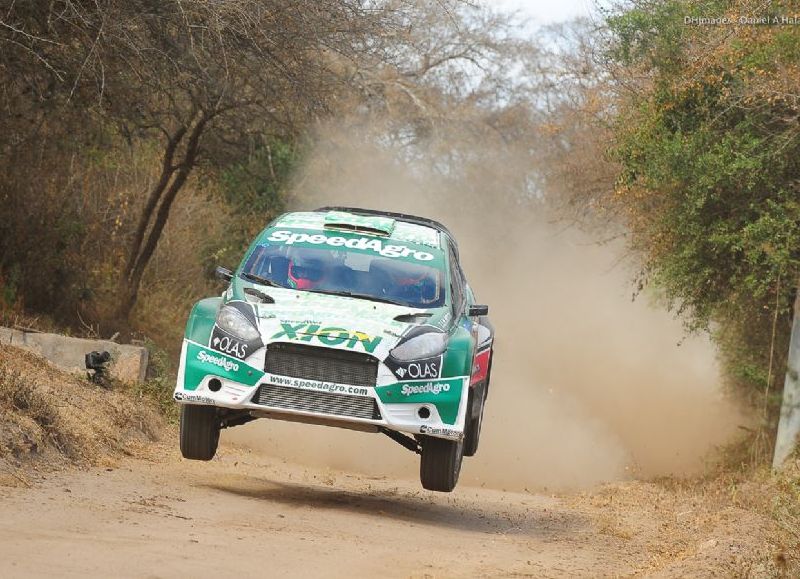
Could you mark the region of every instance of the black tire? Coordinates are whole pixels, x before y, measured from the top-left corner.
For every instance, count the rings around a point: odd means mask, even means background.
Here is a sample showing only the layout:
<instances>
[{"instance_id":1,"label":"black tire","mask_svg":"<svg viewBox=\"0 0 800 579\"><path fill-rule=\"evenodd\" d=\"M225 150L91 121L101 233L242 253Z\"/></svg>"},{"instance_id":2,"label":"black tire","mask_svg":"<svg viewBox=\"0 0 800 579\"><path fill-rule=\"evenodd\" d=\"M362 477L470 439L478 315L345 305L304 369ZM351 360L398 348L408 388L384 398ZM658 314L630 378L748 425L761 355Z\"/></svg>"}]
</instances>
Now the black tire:
<instances>
[{"instance_id":1,"label":"black tire","mask_svg":"<svg viewBox=\"0 0 800 579\"><path fill-rule=\"evenodd\" d=\"M464 456L471 457L475 455L478 449L481 431L485 402L485 384L480 384L470 391L469 406L470 412L466 422L464 444ZM478 407L473 408L474 404Z\"/></svg>"},{"instance_id":2,"label":"black tire","mask_svg":"<svg viewBox=\"0 0 800 579\"><path fill-rule=\"evenodd\" d=\"M180 447L183 457L188 459L208 461L214 457L218 446L220 427L217 410L215 406L183 405L181 409L180 424Z\"/></svg>"},{"instance_id":3,"label":"black tire","mask_svg":"<svg viewBox=\"0 0 800 579\"><path fill-rule=\"evenodd\" d=\"M423 488L433 491L450 492L454 489L458 481L463 457L463 441L454 441L426 436L422 438L422 444L420 470L420 478Z\"/></svg>"}]
</instances>

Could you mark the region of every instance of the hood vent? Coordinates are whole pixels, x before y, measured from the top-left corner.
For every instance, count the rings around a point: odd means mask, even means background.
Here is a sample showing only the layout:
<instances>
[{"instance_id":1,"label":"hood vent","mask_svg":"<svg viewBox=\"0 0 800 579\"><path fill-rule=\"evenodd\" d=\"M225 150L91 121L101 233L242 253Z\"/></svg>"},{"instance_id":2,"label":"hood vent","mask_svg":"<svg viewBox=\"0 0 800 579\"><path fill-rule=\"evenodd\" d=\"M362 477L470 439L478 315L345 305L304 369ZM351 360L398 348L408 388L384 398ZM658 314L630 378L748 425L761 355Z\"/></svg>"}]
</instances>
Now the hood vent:
<instances>
[{"instance_id":1,"label":"hood vent","mask_svg":"<svg viewBox=\"0 0 800 579\"><path fill-rule=\"evenodd\" d=\"M428 313L411 313L409 314L402 314L395 317L394 320L400 322L414 324L421 324L426 322L430 318L432 314Z\"/></svg>"},{"instance_id":2,"label":"hood vent","mask_svg":"<svg viewBox=\"0 0 800 579\"><path fill-rule=\"evenodd\" d=\"M255 298L259 303L266 304L273 304L275 303L274 299L270 296L266 294L255 288L248 287L243 290L246 295Z\"/></svg>"}]
</instances>

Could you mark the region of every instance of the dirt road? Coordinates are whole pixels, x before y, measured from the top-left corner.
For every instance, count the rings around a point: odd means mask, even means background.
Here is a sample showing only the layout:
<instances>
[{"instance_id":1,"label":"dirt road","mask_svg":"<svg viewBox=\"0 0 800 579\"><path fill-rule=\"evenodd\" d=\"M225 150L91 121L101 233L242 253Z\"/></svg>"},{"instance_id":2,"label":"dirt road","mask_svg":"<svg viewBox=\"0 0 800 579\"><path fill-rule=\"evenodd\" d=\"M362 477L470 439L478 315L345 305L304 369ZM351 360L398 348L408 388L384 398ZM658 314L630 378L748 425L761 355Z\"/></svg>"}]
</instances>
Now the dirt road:
<instances>
[{"instance_id":1,"label":"dirt road","mask_svg":"<svg viewBox=\"0 0 800 579\"><path fill-rule=\"evenodd\" d=\"M172 577L185 576L407 577L540 576L554 577L647 574L666 575L759 574L772 556L767 535L768 521L733 506L718 508L711 499L643 483L610 486L591 494L550 496L461 487L450 495L424 492L413 482L304 467L229 446L210 464L180 460L172 446L163 446L152 460L126 459L114 467L54 473L26 488L0 487L0 577L58 576Z\"/></svg>"}]
</instances>

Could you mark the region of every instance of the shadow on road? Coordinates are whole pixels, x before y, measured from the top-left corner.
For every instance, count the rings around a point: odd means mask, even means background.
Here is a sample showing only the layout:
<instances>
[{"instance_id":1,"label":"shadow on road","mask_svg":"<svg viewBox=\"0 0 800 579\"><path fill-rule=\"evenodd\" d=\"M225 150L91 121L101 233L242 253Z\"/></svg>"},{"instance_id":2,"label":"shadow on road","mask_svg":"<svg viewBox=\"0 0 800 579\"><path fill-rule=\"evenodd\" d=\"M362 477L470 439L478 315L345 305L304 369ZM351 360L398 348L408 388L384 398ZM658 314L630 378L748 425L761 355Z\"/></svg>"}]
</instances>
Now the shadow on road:
<instances>
[{"instance_id":1,"label":"shadow on road","mask_svg":"<svg viewBox=\"0 0 800 579\"><path fill-rule=\"evenodd\" d=\"M543 506L531 506L508 500L487 500L469 496L430 494L422 490L418 496L399 489L366 489L360 492L313 484L277 481L253 477L242 477L240 482L211 482L199 485L206 488L243 497L288 505L295 507L349 512L369 518L389 518L405 522L490 534L535 536L543 539L560 537L591 530L589 519L577 513Z\"/></svg>"}]
</instances>

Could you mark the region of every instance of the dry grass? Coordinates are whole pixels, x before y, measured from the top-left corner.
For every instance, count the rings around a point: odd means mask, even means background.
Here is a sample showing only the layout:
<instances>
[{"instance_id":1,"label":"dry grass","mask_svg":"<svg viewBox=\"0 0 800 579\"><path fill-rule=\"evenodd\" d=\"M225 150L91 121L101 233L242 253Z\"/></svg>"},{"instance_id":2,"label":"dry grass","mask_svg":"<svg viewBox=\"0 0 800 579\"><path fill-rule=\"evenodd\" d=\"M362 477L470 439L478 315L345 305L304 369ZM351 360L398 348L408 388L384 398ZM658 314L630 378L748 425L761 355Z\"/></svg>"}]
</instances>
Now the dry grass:
<instances>
[{"instance_id":1,"label":"dry grass","mask_svg":"<svg viewBox=\"0 0 800 579\"><path fill-rule=\"evenodd\" d=\"M769 477L767 487L770 491L770 499L764 506L769 509L771 514L779 529L785 549L792 555L783 555L777 558L777 562L785 565L788 573L796 577L800 576L800 459L796 459L779 474Z\"/></svg>"},{"instance_id":2,"label":"dry grass","mask_svg":"<svg viewBox=\"0 0 800 579\"><path fill-rule=\"evenodd\" d=\"M220 294L224 288L216 279L209 279L210 261L216 258L211 255L212 249L226 241L225 230L233 226L232 219L222 201L210 194L208 185L204 189L192 180L175 202L169 219L143 280L138 301L131 317L131 322L135 337L149 340L167 353L170 361L174 363L178 359L184 328L191 308L199 299ZM117 304L113 295L106 295L106 299L112 301L103 305L105 310L112 309ZM236 267L237 263L220 263L228 267Z\"/></svg>"},{"instance_id":3,"label":"dry grass","mask_svg":"<svg viewBox=\"0 0 800 579\"><path fill-rule=\"evenodd\" d=\"M108 464L123 455L141 455L150 443L158 439L164 427L164 420L153 403L149 399L132 396L125 390L105 390L81 377L62 371L35 354L9 346L0 346L0 462L11 478L0 482L19 481L25 478L20 468L35 463L39 469L69 464L88 466Z\"/></svg>"},{"instance_id":4,"label":"dry grass","mask_svg":"<svg viewBox=\"0 0 800 579\"><path fill-rule=\"evenodd\" d=\"M691 479L663 478L657 480L610 484L597 491L589 492L572 498L573 505L592 519L598 533L606 537L610 548L623 549L637 562L636 574L672 577L689 576L784 577L800 577L800 461L796 460L780 473L773 473L767 468L718 470L705 477Z\"/></svg>"},{"instance_id":5,"label":"dry grass","mask_svg":"<svg viewBox=\"0 0 800 579\"><path fill-rule=\"evenodd\" d=\"M777 523L795 543L796 548L800 551L800 466L796 463L791 468L777 477L775 483L777 491L772 503L772 513Z\"/></svg>"},{"instance_id":6,"label":"dry grass","mask_svg":"<svg viewBox=\"0 0 800 579\"><path fill-rule=\"evenodd\" d=\"M9 305L0 300L0 326L26 331L57 332L61 330L52 319L44 315L35 315L24 311L21 302Z\"/></svg>"},{"instance_id":7,"label":"dry grass","mask_svg":"<svg viewBox=\"0 0 800 579\"><path fill-rule=\"evenodd\" d=\"M774 431L752 430L737 443L731 444L720 451L717 468L705 483L721 486L727 489L732 503L743 508L754 510L770 517L773 523L776 548L775 562L776 568L785 568L787 575L800 577L800 452L796 453L780 472L774 472L769 466L774 447L773 443Z\"/></svg>"}]
</instances>

